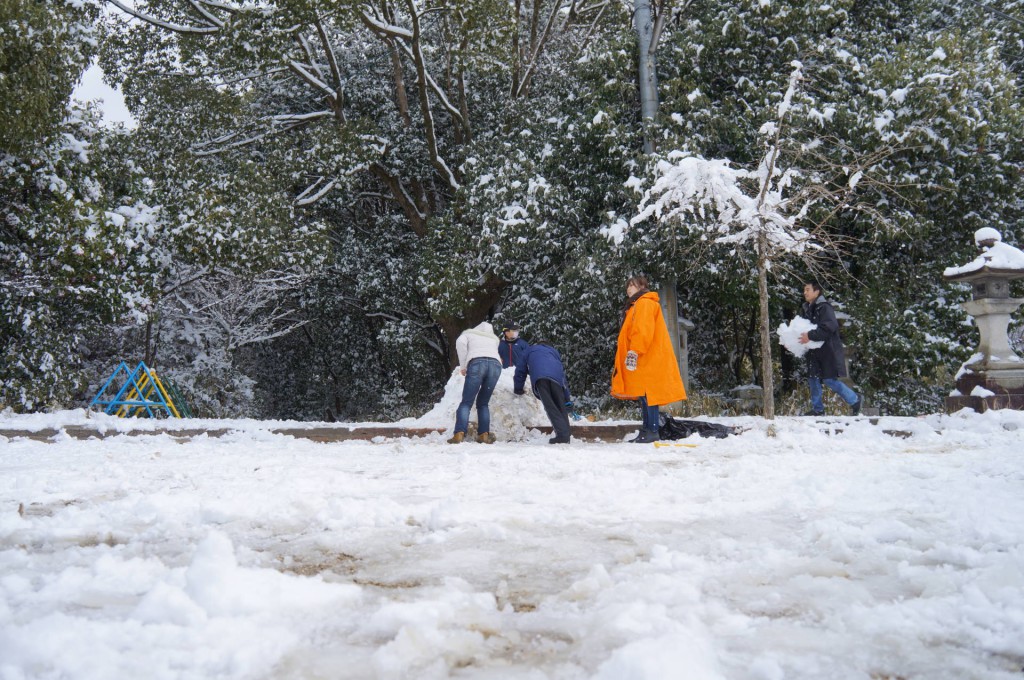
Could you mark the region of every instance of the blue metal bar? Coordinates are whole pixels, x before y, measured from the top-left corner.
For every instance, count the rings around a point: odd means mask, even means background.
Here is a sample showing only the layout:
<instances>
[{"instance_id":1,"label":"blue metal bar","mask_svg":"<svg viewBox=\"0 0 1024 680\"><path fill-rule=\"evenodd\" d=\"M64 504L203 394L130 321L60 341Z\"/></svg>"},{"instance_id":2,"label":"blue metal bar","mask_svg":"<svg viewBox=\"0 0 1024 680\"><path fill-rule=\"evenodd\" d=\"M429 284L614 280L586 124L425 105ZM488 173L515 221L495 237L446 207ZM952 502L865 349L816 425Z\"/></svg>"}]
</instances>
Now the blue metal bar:
<instances>
[{"instance_id":1,"label":"blue metal bar","mask_svg":"<svg viewBox=\"0 0 1024 680\"><path fill-rule=\"evenodd\" d=\"M104 393L111 383L120 372L123 369L125 373L130 375L130 372L126 364L122 361L99 391L90 404L90 409L93 405L100 404L108 404L111 402L104 402L99 399Z\"/></svg>"}]
</instances>

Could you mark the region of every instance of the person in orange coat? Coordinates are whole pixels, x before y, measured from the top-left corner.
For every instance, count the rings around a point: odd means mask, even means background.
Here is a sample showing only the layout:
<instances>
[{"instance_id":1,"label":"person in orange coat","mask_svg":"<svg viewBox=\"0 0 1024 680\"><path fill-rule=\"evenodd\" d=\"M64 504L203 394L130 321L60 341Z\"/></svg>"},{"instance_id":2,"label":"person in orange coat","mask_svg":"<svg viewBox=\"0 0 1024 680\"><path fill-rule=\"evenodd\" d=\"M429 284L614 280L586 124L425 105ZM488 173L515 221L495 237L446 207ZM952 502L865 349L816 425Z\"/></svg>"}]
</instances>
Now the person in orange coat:
<instances>
[{"instance_id":1,"label":"person in orange coat","mask_svg":"<svg viewBox=\"0 0 1024 680\"><path fill-rule=\"evenodd\" d=\"M643 425L641 432L633 441L637 443L659 441L659 406L686 399L686 394L671 340L662 311L658 294L649 290L647 277L635 276L628 280L626 290L628 298L619 335L611 386L611 395L618 399L639 401Z\"/></svg>"}]
</instances>

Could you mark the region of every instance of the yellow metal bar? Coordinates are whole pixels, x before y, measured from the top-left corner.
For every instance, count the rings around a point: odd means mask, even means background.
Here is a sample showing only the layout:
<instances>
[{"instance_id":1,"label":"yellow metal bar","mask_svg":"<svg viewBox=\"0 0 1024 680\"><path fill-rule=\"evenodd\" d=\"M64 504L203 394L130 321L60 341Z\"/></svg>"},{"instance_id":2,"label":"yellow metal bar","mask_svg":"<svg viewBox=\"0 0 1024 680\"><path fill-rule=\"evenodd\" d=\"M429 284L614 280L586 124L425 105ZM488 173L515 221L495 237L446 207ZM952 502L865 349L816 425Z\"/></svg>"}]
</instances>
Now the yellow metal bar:
<instances>
[{"instance_id":1,"label":"yellow metal bar","mask_svg":"<svg viewBox=\"0 0 1024 680\"><path fill-rule=\"evenodd\" d=\"M125 417L127 414L127 406L122 403L114 414L118 417ZM133 387L126 396L124 400L135 400L135 388Z\"/></svg>"},{"instance_id":2,"label":"yellow metal bar","mask_svg":"<svg viewBox=\"0 0 1024 680\"><path fill-rule=\"evenodd\" d=\"M117 417L125 417L130 413L131 409L128 405L121 405L116 413ZM124 400L127 401L137 400L139 397L136 387L133 387L126 396ZM145 380L145 375L142 379Z\"/></svg>"},{"instance_id":3,"label":"yellow metal bar","mask_svg":"<svg viewBox=\"0 0 1024 680\"><path fill-rule=\"evenodd\" d=\"M148 376L144 372L141 379L137 381L138 391L134 386L125 399L128 401L137 400L147 400L148 398L145 393L145 389L148 382ZM142 411L143 407L137 406L122 405L118 410L117 415L120 417L125 417L129 415L137 415Z\"/></svg>"},{"instance_id":4,"label":"yellow metal bar","mask_svg":"<svg viewBox=\"0 0 1024 680\"><path fill-rule=\"evenodd\" d=\"M182 418L176 407L173 401L162 384L158 376L153 372L153 379L157 387L164 398L169 408L176 418Z\"/></svg>"},{"instance_id":5,"label":"yellow metal bar","mask_svg":"<svg viewBox=\"0 0 1024 680\"><path fill-rule=\"evenodd\" d=\"M138 382L139 388L139 401L149 401L152 390L152 387L149 383L149 378L148 374L144 372L141 378ZM129 409L130 414L137 417L146 409L142 406L136 406Z\"/></svg>"}]
</instances>

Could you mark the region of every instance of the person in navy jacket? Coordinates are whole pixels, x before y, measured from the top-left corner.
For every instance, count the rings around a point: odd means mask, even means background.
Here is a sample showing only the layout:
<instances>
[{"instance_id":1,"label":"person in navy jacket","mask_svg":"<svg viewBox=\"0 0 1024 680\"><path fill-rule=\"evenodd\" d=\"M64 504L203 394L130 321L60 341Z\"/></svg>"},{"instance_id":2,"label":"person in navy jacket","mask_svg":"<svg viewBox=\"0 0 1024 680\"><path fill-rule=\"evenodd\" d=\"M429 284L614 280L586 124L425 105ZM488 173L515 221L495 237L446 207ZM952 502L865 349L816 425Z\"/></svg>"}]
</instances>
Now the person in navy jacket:
<instances>
[{"instance_id":1,"label":"person in navy jacket","mask_svg":"<svg viewBox=\"0 0 1024 680\"><path fill-rule=\"evenodd\" d=\"M515 321L507 323L503 328L501 340L499 340L498 349L503 368L508 368L517 365L517 359L531 346L525 340L519 337L520 326Z\"/></svg>"},{"instance_id":2,"label":"person in navy jacket","mask_svg":"<svg viewBox=\"0 0 1024 680\"><path fill-rule=\"evenodd\" d=\"M839 334L839 326L833 307L823 294L821 285L816 282L809 282L805 284L803 293L805 302L802 306L801 315L817 326L815 329L802 333L798 341L803 345L813 341L820 341L824 343L821 347L809 349L807 353L808 381L811 400L811 409L804 414L812 417L824 415L823 384L838 394L850 407L853 416L859 415L862 403L860 396L838 379L847 375L844 347Z\"/></svg>"},{"instance_id":3,"label":"person in navy jacket","mask_svg":"<svg viewBox=\"0 0 1024 680\"><path fill-rule=\"evenodd\" d=\"M569 408L571 401L571 395L559 352L545 340L539 340L533 345L527 345L527 349L517 358L514 379L514 393L523 396L526 378L530 377L533 393L542 403L552 425L554 436L548 442L552 444L569 443L571 435L569 420Z\"/></svg>"}]
</instances>

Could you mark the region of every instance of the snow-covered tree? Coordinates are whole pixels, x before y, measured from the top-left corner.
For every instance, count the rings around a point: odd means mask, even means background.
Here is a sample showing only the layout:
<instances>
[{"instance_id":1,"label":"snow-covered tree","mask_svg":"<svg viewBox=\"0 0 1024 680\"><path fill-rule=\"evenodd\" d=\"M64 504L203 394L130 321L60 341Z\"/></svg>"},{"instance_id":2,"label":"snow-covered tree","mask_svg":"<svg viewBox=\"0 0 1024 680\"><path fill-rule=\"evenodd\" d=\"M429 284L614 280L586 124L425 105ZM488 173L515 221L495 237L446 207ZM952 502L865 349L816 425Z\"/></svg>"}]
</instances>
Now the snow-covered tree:
<instances>
[{"instance_id":1,"label":"snow-covered tree","mask_svg":"<svg viewBox=\"0 0 1024 680\"><path fill-rule=\"evenodd\" d=\"M4 197L0 219L0 356L0 403L16 409L34 410L62 406L83 386L82 354L91 350L82 343L93 328L125 318L143 319L150 309L160 269L165 264L152 247L162 228L158 212L147 200L148 185L131 161L120 154L117 136L99 127L96 112L71 108L55 136L37 143L30 151L0 159L0 192Z\"/></svg>"},{"instance_id":2,"label":"snow-covered tree","mask_svg":"<svg viewBox=\"0 0 1024 680\"><path fill-rule=\"evenodd\" d=\"M131 102L166 122L184 107L200 122L186 133L193 154L233 154L256 160L273 148L273 156L289 176L282 189L291 192L297 206L312 208L319 203L364 207L363 197L374 196L367 206L385 223L394 217L403 217L406 229L423 240L437 232L430 220L446 215L463 184L461 169L480 139L486 139L514 111L525 111L522 102L535 96L551 68L547 56L556 46L570 53L584 47L605 7L568 0L510 3L470 0L436 5L413 2L300 2L284 0L258 6L229 2L139 2L132 5L110 0L110 4L143 21L120 24L120 39L111 43L105 67L122 78ZM433 308L448 310L436 318L451 344L455 334L482 318L503 294L504 282L498 273L488 270L472 287L465 304L456 309L442 303ZM429 294L443 299L449 284L432 280ZM213 110L193 106L200 101L217 101ZM158 105L150 99L157 88L165 92ZM156 85L156 71L171 86Z\"/></svg>"},{"instance_id":3,"label":"snow-covered tree","mask_svg":"<svg viewBox=\"0 0 1024 680\"><path fill-rule=\"evenodd\" d=\"M204 399L209 414L354 418L408 415L431 401L450 371L453 335L493 310L560 346L579 400L591 409L608 406L607 381L624 277L641 270L657 282L679 279L680 311L698 325L690 337L691 378L697 394L733 386L758 365L755 337L764 299L773 318L792 313L808 269L770 260L778 285L759 289L757 239L733 222L728 234L643 221L630 227L617 247L605 237L636 213L636 198L626 180L649 172L643 145L689 154L659 158L673 168L687 159L723 159L748 204L797 221L824 247L819 272L852 316L843 338L857 350L853 374L887 411L936 407L945 366L959 364L970 333L956 304L966 293L941 283L940 269L962 259L977 226L996 226L1013 242L1021 228L1020 26L979 3L940 6L925 0L654 3L659 107L652 116L642 113L632 6L600 3L463 0L442 3L282 0L256 5L218 0L117 1L101 65L122 86L139 128L119 136L45 108L47 121L4 120L20 147L4 160L4 280L49 282L4 312L3 342L16 358L30 350L19 306L36 305L30 332L59 347L58 327L82 338L68 354L49 350L25 363L100 378L116 355L143 351ZM66 93L93 49L88 3L11 3L0 7L50 18L1 48L3 64L17 64L31 35L47 35L36 80L1 80L12 93L48 86ZM96 264L60 259L88 240L87 224L97 225ZM794 59L802 62L805 80L778 127ZM295 285L269 296L249 296L276 272L295 275ZM72 394L12 397L34 407L68 402ZM104 265L98 254L120 251L117 268ZM261 329L254 342L234 342L241 331ZM781 357L784 382L800 370ZM712 224L686 213L687 226ZM17 384L36 385L28 372Z\"/></svg>"},{"instance_id":4,"label":"snow-covered tree","mask_svg":"<svg viewBox=\"0 0 1024 680\"><path fill-rule=\"evenodd\" d=\"M98 13L98 3L90 0L56 0L52 2L39 2L35 0L0 0L0 129L0 153L13 154L26 150L54 133L66 115L65 107L82 73L96 52L97 36L93 23Z\"/></svg>"}]
</instances>

